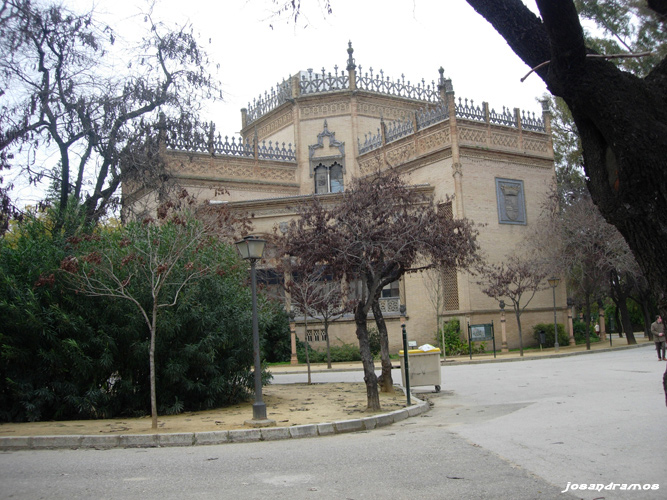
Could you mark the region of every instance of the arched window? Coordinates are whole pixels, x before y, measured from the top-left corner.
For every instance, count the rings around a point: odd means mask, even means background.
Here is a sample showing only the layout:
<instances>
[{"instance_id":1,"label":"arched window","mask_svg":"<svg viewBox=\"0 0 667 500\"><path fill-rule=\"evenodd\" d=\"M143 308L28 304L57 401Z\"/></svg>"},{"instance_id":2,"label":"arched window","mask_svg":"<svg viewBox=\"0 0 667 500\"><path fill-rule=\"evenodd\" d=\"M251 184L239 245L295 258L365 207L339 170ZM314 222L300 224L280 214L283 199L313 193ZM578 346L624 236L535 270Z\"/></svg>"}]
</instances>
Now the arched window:
<instances>
[{"instance_id":1,"label":"arched window","mask_svg":"<svg viewBox=\"0 0 667 500\"><path fill-rule=\"evenodd\" d=\"M321 163L314 169L315 185L315 193L319 194L326 193L331 193L342 192L344 188L343 181L343 171L342 167L339 163L335 162L331 165L325 165Z\"/></svg>"}]
</instances>

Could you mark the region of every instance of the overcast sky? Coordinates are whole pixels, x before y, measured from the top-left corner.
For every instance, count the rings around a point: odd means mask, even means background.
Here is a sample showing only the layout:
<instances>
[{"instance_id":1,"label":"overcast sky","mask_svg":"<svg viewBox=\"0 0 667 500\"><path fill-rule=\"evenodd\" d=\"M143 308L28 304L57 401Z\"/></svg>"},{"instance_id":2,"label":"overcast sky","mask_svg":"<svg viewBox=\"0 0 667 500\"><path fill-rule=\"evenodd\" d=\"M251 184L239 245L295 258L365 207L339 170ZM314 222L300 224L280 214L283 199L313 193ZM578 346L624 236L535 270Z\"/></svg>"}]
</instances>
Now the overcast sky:
<instances>
[{"instance_id":1,"label":"overcast sky","mask_svg":"<svg viewBox=\"0 0 667 500\"><path fill-rule=\"evenodd\" d=\"M472 99L479 104L485 100L496 112L507 106L541 114L541 106L535 101L547 91L543 83L534 73L523 84L519 80L529 71L492 27L463 0L331 0L333 13L326 16L317 0L302 0L304 12L297 25L274 15L275 5L269 0L155 0L154 19L163 21L171 27L191 23L215 63L219 65L217 76L222 85L224 100L207 108L204 118L215 121L217 129L223 136L237 134L241 127L241 109L279 82L300 71L308 70L333 72L335 66L344 71L346 66L348 41L352 42L358 71L381 70L394 81L403 75L412 83L437 81L439 67L444 67L446 78L451 78L457 97ZM136 28L148 6L144 0L64 0L64 5L82 13L94 8L97 18L111 25L122 37L145 30L145 25ZM42 191L15 179L16 185L13 195L18 205L33 204L43 196ZM527 6L536 12L535 1L526 0Z\"/></svg>"},{"instance_id":2,"label":"overcast sky","mask_svg":"<svg viewBox=\"0 0 667 500\"><path fill-rule=\"evenodd\" d=\"M336 64L341 71L346 67L348 41L352 42L356 63L365 73L372 67L375 72L383 70L385 75L397 80L402 75L412 82L437 80L440 65L445 69L445 76L452 79L457 97L472 98L476 102L487 101L492 108L517 107L537 113L541 108L536 101L547 89L535 74L522 84L519 80L529 71L491 26L463 0L331 0L333 14L326 16L316 0L304 0L304 15L297 25L272 15L275 5L269 0L225 0L217 3L207 0L156 0L155 17L174 23L191 22L220 69L218 75L224 90L224 101L209 111L222 135L237 133L241 125L240 109L285 78L309 68L333 72ZM145 7L139 0L95 0L96 10L118 20L115 27L121 29L131 16ZM91 6L94 0L76 0L76 5ZM525 2L534 10L534 2Z\"/></svg>"}]
</instances>

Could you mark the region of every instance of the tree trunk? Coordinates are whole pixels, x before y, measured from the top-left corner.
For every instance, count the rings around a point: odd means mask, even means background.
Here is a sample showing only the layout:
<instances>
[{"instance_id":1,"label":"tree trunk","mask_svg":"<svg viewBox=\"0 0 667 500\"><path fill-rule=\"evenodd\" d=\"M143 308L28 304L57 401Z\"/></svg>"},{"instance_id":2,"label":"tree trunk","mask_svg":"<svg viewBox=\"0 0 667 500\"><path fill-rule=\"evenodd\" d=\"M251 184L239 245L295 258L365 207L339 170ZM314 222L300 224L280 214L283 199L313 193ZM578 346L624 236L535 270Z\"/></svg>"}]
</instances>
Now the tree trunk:
<instances>
[{"instance_id":1,"label":"tree trunk","mask_svg":"<svg viewBox=\"0 0 667 500\"><path fill-rule=\"evenodd\" d=\"M630 314L627 304L627 302L629 295L627 288L623 283L617 273L612 274L610 282L611 286L611 297L620 312L624 331L626 332L626 337L628 345L633 345L637 343L634 336Z\"/></svg>"},{"instance_id":2,"label":"tree trunk","mask_svg":"<svg viewBox=\"0 0 667 500\"><path fill-rule=\"evenodd\" d=\"M154 303L152 315L152 323L150 326L150 337L149 360L150 393L151 407L151 429L157 429L158 425L158 418L156 396L156 382L155 359L156 331L157 305Z\"/></svg>"},{"instance_id":3,"label":"tree trunk","mask_svg":"<svg viewBox=\"0 0 667 500\"><path fill-rule=\"evenodd\" d=\"M619 302L618 307L620 313L624 331L626 332L626 339L628 345L633 345L637 343L634 334L631 320L630 313L627 306L627 302L624 300Z\"/></svg>"},{"instance_id":4,"label":"tree trunk","mask_svg":"<svg viewBox=\"0 0 667 500\"><path fill-rule=\"evenodd\" d=\"M590 342L591 314L591 309L590 294L586 292L585 305L585 321L586 347L587 351L591 349Z\"/></svg>"},{"instance_id":5,"label":"tree trunk","mask_svg":"<svg viewBox=\"0 0 667 500\"><path fill-rule=\"evenodd\" d=\"M379 300L373 300L372 308L376 324L380 335L381 351L381 364L382 368L381 379L381 392L389 393L393 393L393 382L391 373L392 367L389 350L388 333L386 325L379 304Z\"/></svg>"},{"instance_id":6,"label":"tree trunk","mask_svg":"<svg viewBox=\"0 0 667 500\"><path fill-rule=\"evenodd\" d=\"M307 368L307 384L310 385L312 384L311 377L311 368L309 358L309 347L307 327L308 322L307 321L307 313L304 313L304 336L305 352Z\"/></svg>"},{"instance_id":7,"label":"tree trunk","mask_svg":"<svg viewBox=\"0 0 667 500\"><path fill-rule=\"evenodd\" d=\"M359 342L360 350L364 372L364 380L366 385L367 395L367 411L379 411L381 408L379 398L378 385L371 351L369 341L366 323L367 319L367 310L364 303L360 301L355 309L356 334Z\"/></svg>"},{"instance_id":8,"label":"tree trunk","mask_svg":"<svg viewBox=\"0 0 667 500\"><path fill-rule=\"evenodd\" d=\"M523 347L522 330L520 318L521 314L520 310L518 308L518 304L514 304L515 315L517 320L518 333L519 337L520 352L520 356L524 356Z\"/></svg>"},{"instance_id":9,"label":"tree trunk","mask_svg":"<svg viewBox=\"0 0 667 500\"><path fill-rule=\"evenodd\" d=\"M532 69L545 62L536 72L554 95L562 97L570 109L581 139L588 190L603 217L618 229L628 243L656 298L660 309L667 307L667 246L656 243L667 239L667 177L665 173L665 152L667 148L667 57L657 64L648 76L642 79L621 70L607 59L588 57L582 27L573 1L536 0L541 18L532 13L521 0L467 0L472 7L492 24L519 57Z\"/></svg>"},{"instance_id":10,"label":"tree trunk","mask_svg":"<svg viewBox=\"0 0 667 500\"><path fill-rule=\"evenodd\" d=\"M650 339L648 340L653 341L653 336L650 330L650 326L652 322L652 316L650 304L651 300L650 293L647 292L643 287L639 286L638 298L632 298L641 308L643 317L644 325L644 337Z\"/></svg>"},{"instance_id":11,"label":"tree trunk","mask_svg":"<svg viewBox=\"0 0 667 500\"><path fill-rule=\"evenodd\" d=\"M332 369L330 350L330 343L328 331L329 324L329 320L327 316L324 316L324 332L326 339L326 343L327 363L327 367L328 369Z\"/></svg>"}]
</instances>

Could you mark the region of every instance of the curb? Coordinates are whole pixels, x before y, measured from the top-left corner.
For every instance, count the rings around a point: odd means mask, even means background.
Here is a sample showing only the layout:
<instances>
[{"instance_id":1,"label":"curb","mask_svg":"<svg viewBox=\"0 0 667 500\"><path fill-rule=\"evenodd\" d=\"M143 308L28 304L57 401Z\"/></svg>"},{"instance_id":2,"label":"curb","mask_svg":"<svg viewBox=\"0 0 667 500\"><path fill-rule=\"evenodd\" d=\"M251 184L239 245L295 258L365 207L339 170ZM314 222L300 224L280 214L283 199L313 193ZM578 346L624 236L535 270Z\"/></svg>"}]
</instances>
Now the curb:
<instances>
[{"instance_id":1,"label":"curb","mask_svg":"<svg viewBox=\"0 0 667 500\"><path fill-rule=\"evenodd\" d=\"M487 358L475 360L447 360L441 361L441 366L469 365L473 364L492 363L518 362L540 360L566 357L616 351L621 350L640 348L648 346L654 347L649 343L640 343L642 344L625 345L614 347L599 348L588 350L558 353L552 353L547 355L504 358Z\"/></svg>"},{"instance_id":2,"label":"curb","mask_svg":"<svg viewBox=\"0 0 667 500\"><path fill-rule=\"evenodd\" d=\"M327 423L298 425L290 427L273 427L257 429L240 429L236 430L163 434L95 435L21 436L0 437L0 450L7 451L54 449L93 449L136 448L177 447L280 440L325 436L354 432L368 431L420 415L430 410L430 403L411 396L418 404L384 414L379 414L364 418L338 421Z\"/></svg>"},{"instance_id":3,"label":"curb","mask_svg":"<svg viewBox=\"0 0 667 500\"><path fill-rule=\"evenodd\" d=\"M352 432L368 431L395 423L427 412L430 408L429 403L421 400L412 395L417 404L385 414L379 414L364 418L316 424L308 424L289 427L273 427L257 429L241 429L225 431L211 431L187 433L111 435L10 436L0 437L0 451L36 450L45 449L101 449L124 448L145 448L185 446L213 445L230 443L251 442L326 436ZM505 358L489 358L474 360L449 360L441 361L441 365L466 365L473 364L515 362L573 356L650 346L651 343L638 344L563 353L552 353L548 355ZM326 371L353 371L355 369L335 369ZM296 372L276 372L273 374L293 374ZM405 392L404 387L396 386Z\"/></svg>"},{"instance_id":4,"label":"curb","mask_svg":"<svg viewBox=\"0 0 667 500\"><path fill-rule=\"evenodd\" d=\"M649 346L653 347L651 342L644 342L633 345L624 345L586 350L569 352L542 354L544 355L534 355L530 354L523 357L505 357L473 359L453 359L449 358L440 361L441 366L451 366L490 363L495 363L516 362L538 360L564 357L597 353L628 349L639 348ZM361 367L349 367L345 368L315 368L311 369L311 373L323 373L342 372L359 371ZM272 375L293 375L307 373L305 369L294 370L270 371ZM392 369L400 369L400 365L392 365Z\"/></svg>"}]
</instances>

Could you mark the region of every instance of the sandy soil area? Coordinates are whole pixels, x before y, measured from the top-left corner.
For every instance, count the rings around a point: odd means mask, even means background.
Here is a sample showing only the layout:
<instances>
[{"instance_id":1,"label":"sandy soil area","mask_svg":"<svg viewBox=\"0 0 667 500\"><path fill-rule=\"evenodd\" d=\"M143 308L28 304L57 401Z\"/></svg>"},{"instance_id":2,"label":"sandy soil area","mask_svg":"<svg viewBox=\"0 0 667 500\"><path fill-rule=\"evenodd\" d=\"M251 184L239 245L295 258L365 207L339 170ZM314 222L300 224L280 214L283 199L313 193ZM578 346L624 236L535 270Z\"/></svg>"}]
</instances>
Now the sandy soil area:
<instances>
[{"instance_id":1,"label":"sandy soil area","mask_svg":"<svg viewBox=\"0 0 667 500\"><path fill-rule=\"evenodd\" d=\"M301 384L269 385L263 389L263 399L267 408L267 417L276 421L276 426L285 427L297 425L330 422L364 417L374 414L366 412L366 394L365 385L361 383L331 383L327 384ZM129 434L148 434L152 433L150 416L134 419L117 418L119 419L0 424L0 436L68 435ZM172 416L160 416L158 420L158 432L165 433L194 432L249 428L243 423L252 418L252 400L241 404L219 409L199 412L189 412ZM397 389L393 394L380 393L382 414L406 407L406 399L401 390Z\"/></svg>"}]
</instances>

